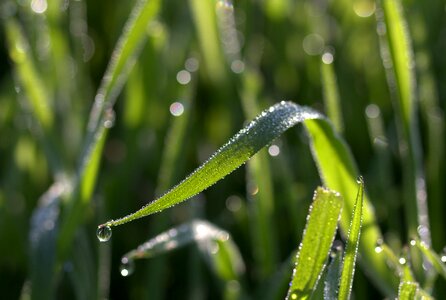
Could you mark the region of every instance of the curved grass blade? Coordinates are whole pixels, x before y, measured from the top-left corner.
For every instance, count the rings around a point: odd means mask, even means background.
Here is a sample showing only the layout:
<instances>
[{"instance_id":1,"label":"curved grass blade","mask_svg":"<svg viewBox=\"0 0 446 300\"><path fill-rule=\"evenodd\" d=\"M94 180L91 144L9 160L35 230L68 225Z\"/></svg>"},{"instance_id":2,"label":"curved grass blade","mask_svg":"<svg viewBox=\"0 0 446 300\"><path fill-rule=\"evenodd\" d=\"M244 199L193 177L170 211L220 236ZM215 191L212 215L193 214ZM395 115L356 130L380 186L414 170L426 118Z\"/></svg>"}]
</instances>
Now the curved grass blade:
<instances>
[{"instance_id":1,"label":"curved grass blade","mask_svg":"<svg viewBox=\"0 0 446 300\"><path fill-rule=\"evenodd\" d=\"M296 259L296 265L294 269L291 284L286 299L309 299L325 266L326 261L335 236L342 209L343 201L341 196L335 192L318 187L315 192L313 202L308 217L306 226Z\"/></svg>"},{"instance_id":2,"label":"curved grass blade","mask_svg":"<svg viewBox=\"0 0 446 300\"><path fill-rule=\"evenodd\" d=\"M402 281L399 287L398 298L400 300L411 300L416 299L417 292L419 287L418 283L414 282Z\"/></svg>"},{"instance_id":3,"label":"curved grass blade","mask_svg":"<svg viewBox=\"0 0 446 300\"><path fill-rule=\"evenodd\" d=\"M441 259L438 254L437 254L429 247L423 242L418 239L415 239L410 242L412 246L416 246L430 263L433 266L437 273L441 275L442 277L446 279L446 266L444 262Z\"/></svg>"},{"instance_id":4,"label":"curved grass blade","mask_svg":"<svg viewBox=\"0 0 446 300\"><path fill-rule=\"evenodd\" d=\"M356 259L360 238L361 229L362 225L362 209L363 205L364 183L362 177L360 177L359 182L359 188L354 209L353 210L353 214L349 230L343 264L342 269L342 274L340 279L340 283L339 294L338 299L347 300L350 298L355 268Z\"/></svg>"},{"instance_id":5,"label":"curved grass blade","mask_svg":"<svg viewBox=\"0 0 446 300\"><path fill-rule=\"evenodd\" d=\"M258 117L238 133L226 144L219 149L210 159L197 169L179 184L159 198L153 201L136 212L120 219L109 221L99 226L100 229L106 226L117 226L148 215L155 213L179 203L193 196L207 188L230 173L243 164L263 147L279 136L289 128L300 122L309 119L322 118L321 114L307 107L302 107L291 102L287 102L283 101L262 112Z\"/></svg>"},{"instance_id":6,"label":"curved grass blade","mask_svg":"<svg viewBox=\"0 0 446 300\"><path fill-rule=\"evenodd\" d=\"M308 120L304 123L310 138L312 153L317 165L321 179L326 187L339 192L344 197L344 206L341 217L340 226L344 233L348 230L355 200L351 195L357 194L357 179L359 175L353 157L344 141L337 136L330 123L323 120L318 121L312 120ZM380 289L386 294L390 296L394 296L398 285L396 276L388 268L385 257L375 252L376 242L383 240L379 227L377 226L373 208L370 203L366 194L364 194L363 205L363 225L359 247L359 251L361 254L361 261L371 278Z\"/></svg>"},{"instance_id":7,"label":"curved grass blade","mask_svg":"<svg viewBox=\"0 0 446 300\"><path fill-rule=\"evenodd\" d=\"M103 78L94 103L90 116L87 135L84 148L81 155L75 187L61 227L61 231L58 247L59 257L65 257L77 226L82 217L83 209L90 201L96 181L97 174L99 169L101 155L104 145L108 129L113 126L114 118L114 113L112 107L127 77L129 72L137 57L147 37L146 30L147 25L154 17L158 13L160 6L160 0L139 0L134 7L115 49L112 54L112 58Z\"/></svg>"},{"instance_id":8,"label":"curved grass blade","mask_svg":"<svg viewBox=\"0 0 446 300\"><path fill-rule=\"evenodd\" d=\"M216 274L224 280L236 280L240 274L244 273L245 267L239 251L237 247L232 240L229 233L215 226L208 222L200 220L195 220L190 222L169 230L160 234L141 245L136 249L129 252L122 257L121 275L128 276L132 272L135 259L150 258L176 249L192 243L197 243L198 248Z\"/></svg>"}]
</instances>

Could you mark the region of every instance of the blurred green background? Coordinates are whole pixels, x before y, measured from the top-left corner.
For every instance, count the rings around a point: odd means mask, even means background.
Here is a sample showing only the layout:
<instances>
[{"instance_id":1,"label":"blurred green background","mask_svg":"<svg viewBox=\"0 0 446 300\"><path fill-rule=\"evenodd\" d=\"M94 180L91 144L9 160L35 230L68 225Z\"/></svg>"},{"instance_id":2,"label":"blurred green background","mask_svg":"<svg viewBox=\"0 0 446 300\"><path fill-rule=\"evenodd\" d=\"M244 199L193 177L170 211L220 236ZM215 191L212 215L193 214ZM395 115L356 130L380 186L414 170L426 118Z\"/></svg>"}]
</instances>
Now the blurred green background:
<instances>
[{"instance_id":1,"label":"blurred green background","mask_svg":"<svg viewBox=\"0 0 446 300\"><path fill-rule=\"evenodd\" d=\"M40 252L39 266L33 264L32 228L48 220L48 215L31 220L40 199L53 182L73 178L81 158L91 107L114 48L136 1L2 0L0 6L0 299L14 299L28 296L34 274L51 274L50 294L57 299L111 298L116 299L209 299L230 298L230 289L242 290L245 295L262 295L261 288L270 286L272 279L299 243L313 191L320 182L303 128L292 129L274 143L275 147L263 150L272 176L265 176L274 204L271 220L275 255L272 270L264 270L257 262L255 233L259 229L255 216L256 189L266 188L243 167L203 193L174 208L115 229L110 244L99 244L95 235L97 225L134 211L169 189L202 163L262 109L285 99L326 112L324 101L323 72L327 62L334 74L340 101L342 134L350 147L363 176L385 239L397 254L409 240L404 207L405 193L398 118L384 67L388 62L381 52L378 32L384 29L375 16L380 7L372 0L327 0L309 1L275 0L193 1L161 1L159 11L146 27L146 41L114 106L115 118L101 155L101 164L90 202L83 209L68 256L45 269L45 253L54 251L54 246ZM444 201L446 164L444 157L446 85L446 3L441 0L418 1L402 1L414 53L418 127L420 131L433 249L441 254L446 243L445 222L446 205ZM160 232L197 217L207 220L230 232L245 261L246 272L240 282L229 287L207 267L193 245L152 259L137 261L134 274L124 278L118 273L122 255ZM7 33L10 20L15 20L30 47L22 51L32 59L38 81L34 81L45 97L54 122L50 134L37 122L24 81ZM366 277L367 271L359 267L355 273L354 294L356 299L373 299L382 296ZM216 9L204 15L216 23L207 23L196 7ZM440 300L444 279L436 281ZM286 295L283 287L276 290L279 299ZM64 211L68 209L62 199L57 205ZM56 230L50 241L58 241Z\"/></svg>"}]
</instances>

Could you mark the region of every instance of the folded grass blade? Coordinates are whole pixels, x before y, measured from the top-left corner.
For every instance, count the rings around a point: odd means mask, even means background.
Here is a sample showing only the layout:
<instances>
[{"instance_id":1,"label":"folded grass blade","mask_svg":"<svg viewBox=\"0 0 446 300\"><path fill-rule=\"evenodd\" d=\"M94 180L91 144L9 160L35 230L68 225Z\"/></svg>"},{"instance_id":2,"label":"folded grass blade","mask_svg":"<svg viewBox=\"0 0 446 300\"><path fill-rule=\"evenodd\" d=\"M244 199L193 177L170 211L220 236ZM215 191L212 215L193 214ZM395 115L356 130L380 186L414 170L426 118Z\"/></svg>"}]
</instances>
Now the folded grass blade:
<instances>
[{"instance_id":1,"label":"folded grass blade","mask_svg":"<svg viewBox=\"0 0 446 300\"><path fill-rule=\"evenodd\" d=\"M338 299L346 300L350 298L355 268L356 259L360 238L361 229L362 225L362 209L363 205L364 183L362 177L359 180L359 188L354 209L347 239L346 247L342 269L342 274L340 279L340 283L339 294Z\"/></svg>"},{"instance_id":2,"label":"folded grass blade","mask_svg":"<svg viewBox=\"0 0 446 300\"><path fill-rule=\"evenodd\" d=\"M302 241L300 245L296 260L296 264L287 297L287 299L309 299L325 266L326 261L336 233L338 223L341 213L343 202L342 198L338 193L318 187L315 192L314 199L308 217Z\"/></svg>"}]
</instances>

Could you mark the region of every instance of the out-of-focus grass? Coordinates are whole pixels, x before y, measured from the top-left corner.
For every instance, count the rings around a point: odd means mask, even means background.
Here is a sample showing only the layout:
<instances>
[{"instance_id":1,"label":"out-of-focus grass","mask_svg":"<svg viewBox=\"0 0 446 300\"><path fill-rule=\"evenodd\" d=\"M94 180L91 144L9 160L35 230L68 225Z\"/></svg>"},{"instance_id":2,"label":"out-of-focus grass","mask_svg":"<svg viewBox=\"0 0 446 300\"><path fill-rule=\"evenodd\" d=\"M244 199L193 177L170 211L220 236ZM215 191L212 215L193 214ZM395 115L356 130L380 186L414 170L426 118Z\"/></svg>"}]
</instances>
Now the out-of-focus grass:
<instances>
[{"instance_id":1,"label":"out-of-focus grass","mask_svg":"<svg viewBox=\"0 0 446 300\"><path fill-rule=\"evenodd\" d=\"M324 185L352 198L345 202L341 226L346 233L354 202L353 185L358 174L364 175L367 183L359 256L352 294L380 297L375 282L391 282L382 274L400 274L401 285L418 286L418 292L441 298L444 293L444 266L445 226L443 196L445 192L444 123L446 68L444 34L446 27L444 4L441 0L421 2L402 1L400 11L389 8L400 1L382 0L388 28L374 18L378 8L374 0L328 2L271 0L260 3L251 0L229 1L147 1L148 9L137 18L138 35L124 26L136 2L92 1L5 0L0 3L0 240L0 288L3 298L31 295L35 298L89 298L93 295L140 298L156 295L167 298L190 297L215 298L223 290L227 299L238 294L285 297L291 266L289 260L300 241L311 193L320 182L317 173L331 173L334 178L344 178L342 169L351 164L328 154L314 166L305 130L293 129L264 150L258 167L241 168L202 194L199 198L156 216L126 225L125 229L115 231L110 246L98 245L94 233L97 224L137 209L165 191L202 163L248 120L280 99L291 99L326 113L338 128L343 128L343 136L357 165L347 179L332 182L322 175ZM164 263L142 262L138 272L126 278L121 277L118 269L122 254L163 230L197 217L207 220L230 232L246 263L247 273L239 283L223 282L193 257L196 249L189 247L161 257ZM405 256L405 248L423 223L423 213L403 210L415 197L426 199L430 222L432 246L421 236L424 243L410 249L428 262L433 259L433 276L424 277L420 261ZM249 209L260 206L265 194L275 207L257 221L268 228L268 239L264 240L276 255L266 256L267 267L255 254L262 245L252 235L262 236ZM86 140L94 141L94 128L112 117L111 105L116 99L114 126L99 141L94 160L80 158L89 156ZM336 58L329 66L335 77L340 96L336 105L331 107L321 99L336 99L333 84L321 68L320 57L329 52ZM88 129L89 112L104 73L108 74L99 93L108 99L97 102L102 119ZM400 98L389 92L386 71L392 61L397 80ZM406 24L403 29L411 43L399 43L396 32L402 25L388 25L403 16ZM140 57L125 49L118 58L113 46L128 37L130 48L141 51ZM313 137L317 129L336 135L330 128L315 124L306 127L312 144L325 142ZM414 174L425 174L425 190L418 185L418 195L413 193L420 181L407 180L408 162ZM84 181L83 205L73 209L77 179ZM389 36L390 56L381 55L377 32ZM255 179L257 195L247 195L247 178ZM403 276L411 265L418 270L409 281ZM127 79L127 63L136 57L136 66ZM172 103L183 103L185 110L178 118L178 104L171 109ZM91 177L82 175L82 166L94 170ZM162 274L162 284L157 286L152 274ZM397 295L398 289L381 288L388 294ZM160 9L153 22L148 22L158 5ZM114 61L114 72L106 71L109 61ZM399 255L410 262L401 268ZM367 281L363 275L380 274ZM407 51L414 51L407 66ZM398 113L398 98L405 113ZM371 274L370 264L381 272ZM389 268L384 262L390 257L393 262ZM281 267L281 272L263 272ZM267 294L261 287L271 287Z\"/></svg>"}]
</instances>

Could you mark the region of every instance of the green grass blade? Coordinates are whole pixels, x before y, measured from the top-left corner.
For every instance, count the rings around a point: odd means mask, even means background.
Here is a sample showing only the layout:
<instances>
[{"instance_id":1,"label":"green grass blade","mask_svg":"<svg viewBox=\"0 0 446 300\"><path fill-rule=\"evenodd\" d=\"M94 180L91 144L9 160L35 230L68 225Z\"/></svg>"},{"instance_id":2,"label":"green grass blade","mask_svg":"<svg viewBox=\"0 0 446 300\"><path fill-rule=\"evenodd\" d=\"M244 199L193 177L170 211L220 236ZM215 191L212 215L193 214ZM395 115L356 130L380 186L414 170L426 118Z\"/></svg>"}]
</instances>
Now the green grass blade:
<instances>
[{"instance_id":1,"label":"green grass blade","mask_svg":"<svg viewBox=\"0 0 446 300\"><path fill-rule=\"evenodd\" d=\"M322 56L321 65L322 82L323 94L323 98L326 111L328 117L333 123L333 125L338 132L342 133L343 129L343 121L339 93L336 76L334 71L333 64L333 55L327 52Z\"/></svg>"},{"instance_id":2,"label":"green grass blade","mask_svg":"<svg viewBox=\"0 0 446 300\"><path fill-rule=\"evenodd\" d=\"M140 246L124 255L122 259L121 275L128 276L133 270L134 259L151 258L174 250L192 243L197 243L199 249L217 276L224 280L236 280L238 276L244 272L245 267L239 251L237 247L233 242L229 233L215 226L208 222L199 220L195 220L171 229L156 236Z\"/></svg>"},{"instance_id":3,"label":"green grass blade","mask_svg":"<svg viewBox=\"0 0 446 300\"><path fill-rule=\"evenodd\" d=\"M426 197L426 191L424 174L423 169L421 144L418 129L418 123L416 115L417 104L416 89L416 82L414 64L413 52L407 23L404 17L402 5L400 0L382 0L382 11L378 15L378 22L385 24L386 32L386 40L381 39L384 48L388 47L390 54L390 66L387 71L389 79L389 84L395 94L400 117L400 135L401 141L408 148L405 150L401 147L401 154L404 160L404 173L408 199L405 201L408 225L408 236L414 236L418 233L425 243L430 244L429 218ZM385 60L389 58L382 57Z\"/></svg>"},{"instance_id":4,"label":"green grass blade","mask_svg":"<svg viewBox=\"0 0 446 300\"><path fill-rule=\"evenodd\" d=\"M226 1L203 0L189 0L189 4L193 17L199 40L203 55L205 67L207 71L207 75L215 82L223 82L226 78L226 70L224 62L224 58L219 38L217 21L216 6L225 2Z\"/></svg>"},{"instance_id":5,"label":"green grass blade","mask_svg":"<svg viewBox=\"0 0 446 300\"><path fill-rule=\"evenodd\" d=\"M411 300L416 299L416 297L418 290L418 283L414 282L402 281L399 287L398 298L400 300Z\"/></svg>"},{"instance_id":6,"label":"green grass blade","mask_svg":"<svg viewBox=\"0 0 446 300\"><path fill-rule=\"evenodd\" d=\"M116 47L112 54L112 58L103 78L94 103L89 120L88 129L84 150L81 156L78 172L78 178L67 210L61 227L60 236L58 243L58 252L59 257L65 257L77 226L82 217L85 206L89 203L95 185L100 163L100 159L108 130L113 124L114 120L114 114L112 107L127 77L130 70L138 55L147 36L146 31L147 24L155 17L159 10L161 1L157 0L150 1L144 0L139 0L135 5L131 14L124 28L123 33L119 39Z\"/></svg>"},{"instance_id":7,"label":"green grass blade","mask_svg":"<svg viewBox=\"0 0 446 300\"><path fill-rule=\"evenodd\" d=\"M310 137L313 156L318 166L320 176L325 186L340 193L344 199L344 206L341 219L341 228L345 234L348 230L350 220L355 202L355 198L350 196L355 194L357 190L357 179L359 175L352 156L347 146L337 135L330 124L323 120L320 121L308 120L304 122ZM367 195L364 195L363 204L363 222L364 226L362 230L359 249L364 267L375 283L383 292L389 295L395 295L395 291L397 286L396 278L388 268L384 257L375 252L376 242L382 240L382 235L376 223L374 212Z\"/></svg>"},{"instance_id":8,"label":"green grass blade","mask_svg":"<svg viewBox=\"0 0 446 300\"><path fill-rule=\"evenodd\" d=\"M158 212L188 199L212 185L224 177L243 164L263 147L279 136L286 130L294 125L307 119L321 118L322 115L311 109L299 106L291 102L281 102L264 111L254 120L232 138L228 143L223 146L206 162L180 183L165 194L134 213L117 220L112 220L100 226L99 229L105 226L117 226L148 215Z\"/></svg>"},{"instance_id":9,"label":"green grass blade","mask_svg":"<svg viewBox=\"0 0 446 300\"><path fill-rule=\"evenodd\" d=\"M332 250L331 256L332 260L328 266L327 273L324 284L324 300L334 300L338 299L337 294L338 296L339 285L341 273L343 251L340 245L339 248Z\"/></svg>"},{"instance_id":10,"label":"green grass blade","mask_svg":"<svg viewBox=\"0 0 446 300\"><path fill-rule=\"evenodd\" d=\"M436 253L428 246L423 242L418 239L411 241L411 245L417 247L434 268L438 274L439 274L444 278L446 279L446 266L445 264L437 253Z\"/></svg>"},{"instance_id":11,"label":"green grass blade","mask_svg":"<svg viewBox=\"0 0 446 300\"><path fill-rule=\"evenodd\" d=\"M359 183L359 188L354 209L353 210L353 214L349 230L343 264L342 270L342 274L340 280L339 296L338 299L348 300L350 298L353 281L357 253L360 240L360 236L362 224L362 209L363 205L364 183L361 177Z\"/></svg>"},{"instance_id":12,"label":"green grass blade","mask_svg":"<svg viewBox=\"0 0 446 300\"><path fill-rule=\"evenodd\" d=\"M313 201L308 217L302 241L300 245L296 260L296 264L287 297L287 299L309 299L325 266L326 261L333 241L335 236L338 223L341 213L343 202L342 198L338 193L318 187L315 193Z\"/></svg>"}]
</instances>

